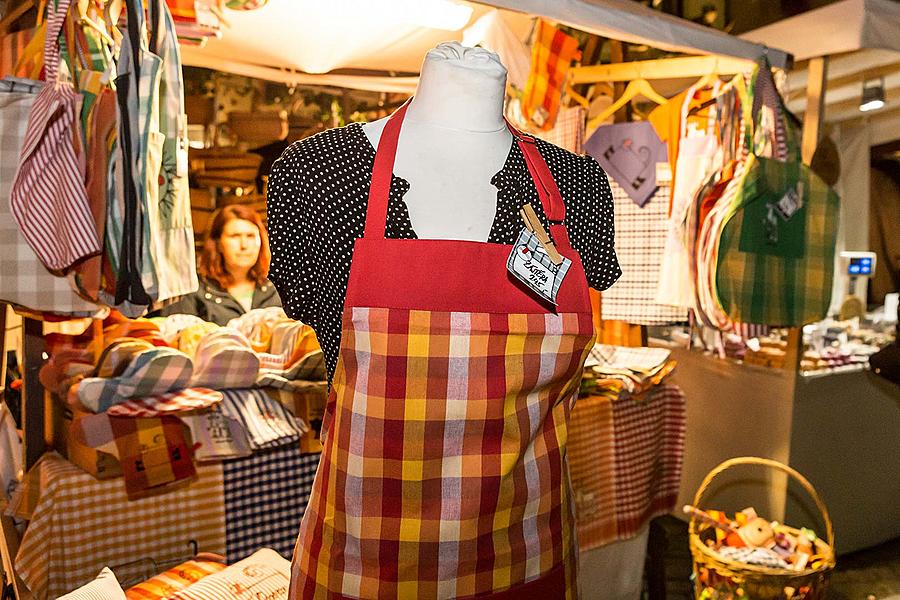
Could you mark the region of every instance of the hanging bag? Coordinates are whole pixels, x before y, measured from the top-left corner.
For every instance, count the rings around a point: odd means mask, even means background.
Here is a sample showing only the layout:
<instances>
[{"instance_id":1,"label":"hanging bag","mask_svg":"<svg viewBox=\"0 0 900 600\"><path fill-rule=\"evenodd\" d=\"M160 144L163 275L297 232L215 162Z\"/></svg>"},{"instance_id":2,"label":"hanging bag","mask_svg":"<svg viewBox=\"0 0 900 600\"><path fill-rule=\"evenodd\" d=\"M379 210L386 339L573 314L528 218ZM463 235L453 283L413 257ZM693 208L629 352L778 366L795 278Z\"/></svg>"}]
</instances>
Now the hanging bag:
<instances>
[{"instance_id":1,"label":"hanging bag","mask_svg":"<svg viewBox=\"0 0 900 600\"><path fill-rule=\"evenodd\" d=\"M718 261L715 269L717 298L726 313L735 321L783 326L799 326L825 318L830 302L839 211L838 195L801 161L796 129L789 121L789 114L774 86L769 65L764 59L756 75L753 98L754 120L758 125L755 137L755 151L750 157L734 203L734 211L725 218L718 245ZM761 157L768 143L775 147L770 152L775 158ZM778 160L781 148L785 149L785 161Z\"/></svg>"},{"instance_id":2,"label":"hanging bag","mask_svg":"<svg viewBox=\"0 0 900 600\"><path fill-rule=\"evenodd\" d=\"M188 180L188 144L181 61L174 21L164 0L149 0L149 13L151 21L150 51L162 60L159 87L159 132L163 138L161 153L161 166L157 177L148 176L148 182L158 181L158 209L147 211L151 215L146 227L157 284L154 300L162 301L195 292L199 286L196 271L195 249Z\"/></svg>"},{"instance_id":3,"label":"hanging bag","mask_svg":"<svg viewBox=\"0 0 900 600\"><path fill-rule=\"evenodd\" d=\"M37 81L16 82L0 81L0 300L36 311L57 313L75 316L90 316L97 312L98 307L78 297L74 292L67 278L55 276L48 271L25 239L11 213L10 190L24 142L29 120L39 93L44 84ZM64 11L65 7L61 6L57 9Z\"/></svg>"},{"instance_id":4,"label":"hanging bag","mask_svg":"<svg viewBox=\"0 0 900 600\"><path fill-rule=\"evenodd\" d=\"M46 267L52 271L64 273L80 260L100 253L101 245L89 206L84 181L84 148L79 147L81 98L70 83L59 78L59 37L71 0L60 0L48 17L44 56L46 81L36 98L30 114L22 151L10 194L11 211L23 236Z\"/></svg>"},{"instance_id":5,"label":"hanging bag","mask_svg":"<svg viewBox=\"0 0 900 600\"><path fill-rule=\"evenodd\" d=\"M113 71L112 55L113 49L109 47L99 32L92 28L78 25L76 19L70 18L65 26L65 57L73 80L83 99L81 116L87 160L86 171L86 188L89 204L100 240L104 240L104 252L80 262L73 268L72 279L79 295L90 301L99 302L102 279L102 267L107 250L105 242L106 237L107 206L110 201L108 183L111 154L110 147L114 140L118 126L116 94L110 85L109 78Z\"/></svg>"},{"instance_id":6,"label":"hanging bag","mask_svg":"<svg viewBox=\"0 0 900 600\"><path fill-rule=\"evenodd\" d=\"M142 276L146 272L152 272L152 266L146 265L151 259L150 253L144 251L144 230L148 216L145 211L148 202L146 196L158 191L157 187L148 185L147 174L155 164L157 175L161 157L161 139L151 139L151 130L158 134L158 95L160 60L147 49L143 5L129 0L126 4L127 16L127 33L120 51L116 84L119 113L119 174L124 195L123 220L121 228L121 247L114 261L118 267L114 304L130 316L139 316L152 302L151 294L156 283Z\"/></svg>"}]
</instances>

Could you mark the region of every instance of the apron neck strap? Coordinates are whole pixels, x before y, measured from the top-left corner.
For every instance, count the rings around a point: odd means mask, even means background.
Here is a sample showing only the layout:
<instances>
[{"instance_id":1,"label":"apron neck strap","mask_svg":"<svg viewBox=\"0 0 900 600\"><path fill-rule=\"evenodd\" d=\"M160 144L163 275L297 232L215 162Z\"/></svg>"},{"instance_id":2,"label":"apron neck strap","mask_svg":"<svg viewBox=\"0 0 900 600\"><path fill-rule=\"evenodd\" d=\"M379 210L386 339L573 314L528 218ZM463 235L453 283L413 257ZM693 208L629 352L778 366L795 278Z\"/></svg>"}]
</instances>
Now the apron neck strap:
<instances>
[{"instance_id":1,"label":"apron neck strap","mask_svg":"<svg viewBox=\"0 0 900 600\"><path fill-rule=\"evenodd\" d=\"M388 202L393 170L401 127L411 98L388 119L382 132L376 152L369 192L364 237L371 239L383 239L385 235ZM518 144L524 156L528 170L536 188L544 212L550 222L563 222L565 218L565 208L561 195L551 172L537 148L535 138L518 131L506 120L507 126Z\"/></svg>"}]
</instances>

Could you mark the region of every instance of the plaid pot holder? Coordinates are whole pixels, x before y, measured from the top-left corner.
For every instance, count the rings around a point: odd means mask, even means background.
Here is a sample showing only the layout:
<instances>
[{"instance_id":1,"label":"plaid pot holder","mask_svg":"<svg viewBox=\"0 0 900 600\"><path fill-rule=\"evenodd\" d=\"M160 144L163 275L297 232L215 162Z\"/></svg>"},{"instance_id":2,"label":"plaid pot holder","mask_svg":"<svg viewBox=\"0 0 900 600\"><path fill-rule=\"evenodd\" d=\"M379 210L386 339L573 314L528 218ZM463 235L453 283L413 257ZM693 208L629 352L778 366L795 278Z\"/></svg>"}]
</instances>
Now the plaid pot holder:
<instances>
[{"instance_id":1,"label":"plaid pot holder","mask_svg":"<svg viewBox=\"0 0 900 600\"><path fill-rule=\"evenodd\" d=\"M187 387L193 372L193 364L189 356L172 348L156 347L140 353L134 358L120 376L106 379L97 377L83 379L78 385L77 396L84 407L93 412L103 412L115 404L123 402L129 399L144 398L164 394Z\"/></svg>"}]
</instances>

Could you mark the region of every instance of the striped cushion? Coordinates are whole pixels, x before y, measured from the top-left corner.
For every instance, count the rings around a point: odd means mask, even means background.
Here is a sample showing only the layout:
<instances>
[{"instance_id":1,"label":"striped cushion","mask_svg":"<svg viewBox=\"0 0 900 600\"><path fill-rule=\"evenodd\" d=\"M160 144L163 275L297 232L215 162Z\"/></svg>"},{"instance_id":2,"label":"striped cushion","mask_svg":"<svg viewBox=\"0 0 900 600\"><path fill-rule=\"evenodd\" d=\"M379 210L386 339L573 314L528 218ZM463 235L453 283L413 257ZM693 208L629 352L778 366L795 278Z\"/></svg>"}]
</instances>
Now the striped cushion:
<instances>
[{"instance_id":1,"label":"striped cushion","mask_svg":"<svg viewBox=\"0 0 900 600\"><path fill-rule=\"evenodd\" d=\"M104 567L95 580L65 595L58 598L58 600L126 600L126 596L114 574L108 567Z\"/></svg>"}]
</instances>

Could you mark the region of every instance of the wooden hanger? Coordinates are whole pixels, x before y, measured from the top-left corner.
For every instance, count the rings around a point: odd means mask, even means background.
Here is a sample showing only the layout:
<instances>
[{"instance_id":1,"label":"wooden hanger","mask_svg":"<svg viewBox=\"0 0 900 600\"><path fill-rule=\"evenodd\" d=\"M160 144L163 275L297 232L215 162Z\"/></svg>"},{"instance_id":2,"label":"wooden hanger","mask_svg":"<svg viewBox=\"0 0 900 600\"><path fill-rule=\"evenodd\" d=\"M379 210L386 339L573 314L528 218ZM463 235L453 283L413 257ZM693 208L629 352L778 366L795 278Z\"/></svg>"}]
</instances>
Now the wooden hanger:
<instances>
[{"instance_id":1,"label":"wooden hanger","mask_svg":"<svg viewBox=\"0 0 900 600\"><path fill-rule=\"evenodd\" d=\"M105 0L103 9L104 21L110 34L114 40L114 48L116 55L118 53L123 37L117 26L123 7L123 0Z\"/></svg>"},{"instance_id":2,"label":"wooden hanger","mask_svg":"<svg viewBox=\"0 0 900 600\"><path fill-rule=\"evenodd\" d=\"M105 42L111 46L115 46L116 45L115 41L106 30L106 28L92 20L87 14L87 8L90 0L77 0L77 6L78 18L77 20L78 24L89 27L95 30Z\"/></svg>"},{"instance_id":3,"label":"wooden hanger","mask_svg":"<svg viewBox=\"0 0 900 600\"><path fill-rule=\"evenodd\" d=\"M587 131L591 132L634 98L641 95L658 104L664 104L669 100L655 91L647 80L641 79L632 80L625 89L621 97L599 115L593 118L588 122Z\"/></svg>"},{"instance_id":4,"label":"wooden hanger","mask_svg":"<svg viewBox=\"0 0 900 600\"><path fill-rule=\"evenodd\" d=\"M713 64L713 69L709 72L703 75L694 85L695 89L703 89L709 87L719 79L719 62L717 57Z\"/></svg>"},{"instance_id":5,"label":"wooden hanger","mask_svg":"<svg viewBox=\"0 0 900 600\"><path fill-rule=\"evenodd\" d=\"M566 86L566 92L571 99L578 104L589 110L590 106L590 103L587 98L584 97L577 93L572 85L569 82Z\"/></svg>"}]
</instances>

